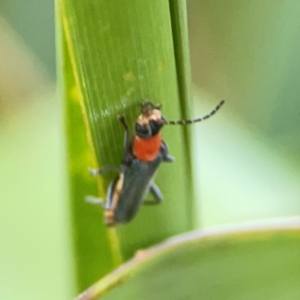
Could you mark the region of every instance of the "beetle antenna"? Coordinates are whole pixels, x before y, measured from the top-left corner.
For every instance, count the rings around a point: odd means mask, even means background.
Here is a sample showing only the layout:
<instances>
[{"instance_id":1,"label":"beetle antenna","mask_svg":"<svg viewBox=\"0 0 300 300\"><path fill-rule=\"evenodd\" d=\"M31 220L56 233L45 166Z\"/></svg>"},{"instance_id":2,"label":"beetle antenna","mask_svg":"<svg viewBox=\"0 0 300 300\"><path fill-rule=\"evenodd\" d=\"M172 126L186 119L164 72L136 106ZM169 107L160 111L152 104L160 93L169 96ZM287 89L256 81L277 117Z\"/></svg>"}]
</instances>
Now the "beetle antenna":
<instances>
[{"instance_id":1,"label":"beetle antenna","mask_svg":"<svg viewBox=\"0 0 300 300\"><path fill-rule=\"evenodd\" d=\"M225 102L225 100L222 100L215 108L214 110L213 110L208 114L201 118L196 119L192 120L188 120L170 121L165 121L164 124L169 125L186 125L200 122L205 120L213 116L221 107Z\"/></svg>"}]
</instances>

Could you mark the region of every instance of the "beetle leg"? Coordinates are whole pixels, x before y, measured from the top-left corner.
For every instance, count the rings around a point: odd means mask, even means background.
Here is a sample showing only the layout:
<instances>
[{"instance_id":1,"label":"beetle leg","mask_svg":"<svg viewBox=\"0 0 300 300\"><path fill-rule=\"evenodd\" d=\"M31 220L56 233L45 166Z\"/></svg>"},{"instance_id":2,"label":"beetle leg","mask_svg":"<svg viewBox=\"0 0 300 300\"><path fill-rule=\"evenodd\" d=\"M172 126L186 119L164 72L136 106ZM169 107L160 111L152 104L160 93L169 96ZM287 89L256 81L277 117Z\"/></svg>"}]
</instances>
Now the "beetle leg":
<instances>
[{"instance_id":1,"label":"beetle leg","mask_svg":"<svg viewBox=\"0 0 300 300\"><path fill-rule=\"evenodd\" d=\"M130 138L129 129L124 115L120 115L119 114L118 119L121 123L123 126L125 130L124 143L124 155L122 161L123 163L127 164L131 162L133 158L132 151L132 139Z\"/></svg>"},{"instance_id":2,"label":"beetle leg","mask_svg":"<svg viewBox=\"0 0 300 300\"><path fill-rule=\"evenodd\" d=\"M103 208L105 208L105 204L102 198L100 198L92 196L86 196L85 199L86 202L96 205L100 205Z\"/></svg>"},{"instance_id":3,"label":"beetle leg","mask_svg":"<svg viewBox=\"0 0 300 300\"><path fill-rule=\"evenodd\" d=\"M96 169L88 168L88 172L93 176L97 176L104 173L111 171L118 172L119 174L120 170L120 167L110 166L105 166L99 169Z\"/></svg>"},{"instance_id":4,"label":"beetle leg","mask_svg":"<svg viewBox=\"0 0 300 300\"><path fill-rule=\"evenodd\" d=\"M117 117L119 121L120 121L123 126L125 130L124 145L125 151L128 150L130 145L129 132L128 126L124 115L120 115Z\"/></svg>"},{"instance_id":5,"label":"beetle leg","mask_svg":"<svg viewBox=\"0 0 300 300\"><path fill-rule=\"evenodd\" d=\"M144 201L144 203L142 204L149 205L154 205L162 203L163 197L159 188L155 184L154 182L151 182L149 189L149 192L154 196L155 200L150 200Z\"/></svg>"},{"instance_id":6,"label":"beetle leg","mask_svg":"<svg viewBox=\"0 0 300 300\"><path fill-rule=\"evenodd\" d=\"M166 162L172 162L176 159L173 156L169 155L169 150L167 145L164 140L162 140L161 145L160 151L161 151L163 157L163 161Z\"/></svg>"}]
</instances>

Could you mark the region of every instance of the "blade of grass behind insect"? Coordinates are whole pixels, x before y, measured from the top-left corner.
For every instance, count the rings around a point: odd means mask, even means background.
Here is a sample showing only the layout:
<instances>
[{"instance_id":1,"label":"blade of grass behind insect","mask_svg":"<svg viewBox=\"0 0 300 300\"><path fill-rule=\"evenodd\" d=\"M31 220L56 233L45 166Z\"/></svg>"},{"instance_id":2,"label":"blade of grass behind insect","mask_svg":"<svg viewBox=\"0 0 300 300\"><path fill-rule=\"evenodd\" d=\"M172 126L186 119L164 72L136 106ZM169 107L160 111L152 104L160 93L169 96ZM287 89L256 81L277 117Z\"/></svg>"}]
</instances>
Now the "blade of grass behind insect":
<instances>
[{"instance_id":1,"label":"blade of grass behind insect","mask_svg":"<svg viewBox=\"0 0 300 300\"><path fill-rule=\"evenodd\" d=\"M175 61L179 96L180 114L183 121L191 118L190 109L192 99L191 86L191 73L189 49L188 34L187 12L186 5L186 0L169 0L171 20L172 24L172 30ZM189 211L188 213L190 217L190 227L194 228L198 220L195 207L195 197L193 187L192 149L191 128L187 126L182 127L182 133L184 141L186 155L184 156L185 160L185 164L188 171L185 180L185 185L188 187L186 197L187 204Z\"/></svg>"},{"instance_id":2,"label":"blade of grass behind insect","mask_svg":"<svg viewBox=\"0 0 300 300\"><path fill-rule=\"evenodd\" d=\"M97 190L96 184L87 173L87 165L94 161L88 148L86 132L84 126L81 110L79 102L80 94L73 75L69 53L66 46L65 35L57 32L60 37L58 40L58 49L61 54L61 65L58 65L59 70L58 75L59 81L64 91L66 123L69 185L69 196L71 216L71 223L73 239L73 248L75 271L76 289L78 293L121 262L113 244L113 236L108 236L97 210L93 209L84 202L84 198L87 189L96 192ZM59 72L63 69L63 73Z\"/></svg>"},{"instance_id":3,"label":"blade of grass behind insect","mask_svg":"<svg viewBox=\"0 0 300 300\"><path fill-rule=\"evenodd\" d=\"M87 124L98 166L109 165L119 165L122 155L124 130L116 119L118 114L124 114L132 129L135 120L139 113L139 103L146 99L150 99L155 103L163 103L166 116L173 119L180 118L177 80L169 6L168 1L154 0L122 0L108 1L100 0L96 2L73 0L60 0L59 3L63 25L67 40L67 46L72 56L72 69L75 75L76 83L82 96L82 107ZM171 147L171 154L176 157L176 164L164 164L160 169L156 180L164 195L165 202L159 207L143 207L134 221L129 224L118 229L118 234L123 254L127 259L139 248L148 246L169 236L191 229L191 218L188 198L190 187L186 182L186 177L189 171L186 164L186 147L180 128L167 128L166 133L166 139ZM110 181L115 175L109 174L99 178L100 185L105 188L100 190L101 197L105 196L105 191ZM95 192L87 186L81 191L89 194ZM96 208L92 208L98 214L99 219L103 217ZM88 218L83 213L81 218ZM96 234L95 239L100 238Z\"/></svg>"}]
</instances>

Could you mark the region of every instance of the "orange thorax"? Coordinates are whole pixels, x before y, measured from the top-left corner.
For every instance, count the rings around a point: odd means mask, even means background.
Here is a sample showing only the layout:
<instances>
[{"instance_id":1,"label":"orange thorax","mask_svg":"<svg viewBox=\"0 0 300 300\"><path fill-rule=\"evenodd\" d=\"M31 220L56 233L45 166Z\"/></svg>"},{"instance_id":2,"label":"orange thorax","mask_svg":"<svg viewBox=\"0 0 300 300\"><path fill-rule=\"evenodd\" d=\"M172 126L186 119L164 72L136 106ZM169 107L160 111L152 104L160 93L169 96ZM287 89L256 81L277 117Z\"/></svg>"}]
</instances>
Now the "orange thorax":
<instances>
[{"instance_id":1,"label":"orange thorax","mask_svg":"<svg viewBox=\"0 0 300 300\"><path fill-rule=\"evenodd\" d=\"M136 135L134 140L133 147L133 151L135 155L138 159L142 161L147 162L153 161L158 154L160 150L161 145L162 137L160 133L158 133L158 134L150 138L141 138L137 136Z\"/></svg>"}]
</instances>

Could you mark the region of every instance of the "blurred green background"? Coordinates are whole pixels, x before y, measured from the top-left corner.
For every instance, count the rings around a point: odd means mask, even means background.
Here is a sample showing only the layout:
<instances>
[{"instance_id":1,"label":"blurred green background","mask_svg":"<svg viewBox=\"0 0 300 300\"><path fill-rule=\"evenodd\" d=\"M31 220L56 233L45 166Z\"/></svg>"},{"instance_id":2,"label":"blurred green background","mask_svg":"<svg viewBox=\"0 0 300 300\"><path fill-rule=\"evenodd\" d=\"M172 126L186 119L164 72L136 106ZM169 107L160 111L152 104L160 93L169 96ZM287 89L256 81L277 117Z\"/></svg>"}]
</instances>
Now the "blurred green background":
<instances>
[{"instance_id":1,"label":"blurred green background","mask_svg":"<svg viewBox=\"0 0 300 300\"><path fill-rule=\"evenodd\" d=\"M300 2L296 0L280 1L200 0L188 0L188 13L193 82L194 86L194 116L205 115L223 98L227 103L213 119L193 128L194 136L195 180L199 214L199 228L276 217L299 215L300 211L299 159L300 155L300 103L299 99L300 59L299 53L300 43ZM54 4L51 0L0 1L0 139L1 143L0 160L0 229L1 235L0 258L0 299L69 299L74 293L72 245L71 241L66 182L66 159L62 105L59 96L55 91L55 65Z\"/></svg>"}]
</instances>

